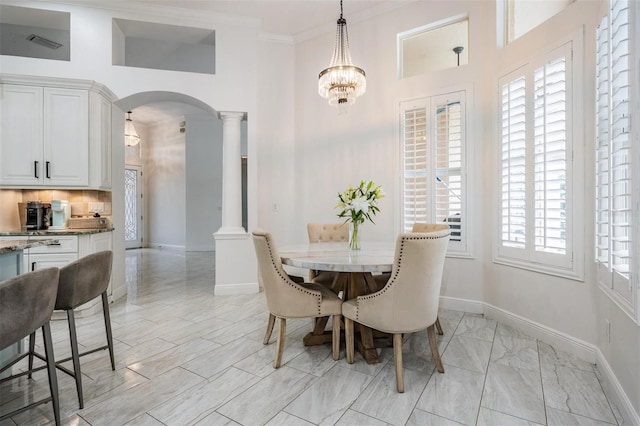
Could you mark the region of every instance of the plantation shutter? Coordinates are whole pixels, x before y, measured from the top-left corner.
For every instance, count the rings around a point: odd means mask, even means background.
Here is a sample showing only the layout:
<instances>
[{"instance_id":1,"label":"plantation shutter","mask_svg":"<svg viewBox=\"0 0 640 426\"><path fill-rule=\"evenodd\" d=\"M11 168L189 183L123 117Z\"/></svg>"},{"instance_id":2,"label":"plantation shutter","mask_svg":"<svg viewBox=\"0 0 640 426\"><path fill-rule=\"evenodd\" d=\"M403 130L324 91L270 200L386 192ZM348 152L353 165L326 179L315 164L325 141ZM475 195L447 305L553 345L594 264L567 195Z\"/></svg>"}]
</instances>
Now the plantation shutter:
<instances>
[{"instance_id":1,"label":"plantation shutter","mask_svg":"<svg viewBox=\"0 0 640 426\"><path fill-rule=\"evenodd\" d=\"M567 148L566 144L567 132L567 116L566 61L564 57L554 59L534 71L534 154L533 158L534 178L534 246L536 251L562 254L566 254L566 204Z\"/></svg>"},{"instance_id":2,"label":"plantation shutter","mask_svg":"<svg viewBox=\"0 0 640 426\"><path fill-rule=\"evenodd\" d=\"M524 249L526 241L526 105L526 90L525 77L521 74L500 84L501 91L501 241L503 246Z\"/></svg>"},{"instance_id":3,"label":"plantation shutter","mask_svg":"<svg viewBox=\"0 0 640 426\"><path fill-rule=\"evenodd\" d=\"M435 102L436 115L435 120L435 164L436 172L434 197L435 195L435 221L448 223L451 230L450 241L461 241L462 230L465 225L462 221L462 189L463 120L461 102L448 103L444 102Z\"/></svg>"},{"instance_id":4,"label":"plantation shutter","mask_svg":"<svg viewBox=\"0 0 640 426\"><path fill-rule=\"evenodd\" d=\"M402 116L403 162L403 226L404 232L410 232L414 222L426 222L429 215L427 200L428 185L427 178L427 106L423 104L403 111Z\"/></svg>"},{"instance_id":5,"label":"plantation shutter","mask_svg":"<svg viewBox=\"0 0 640 426\"><path fill-rule=\"evenodd\" d=\"M610 3L609 15L603 19L597 30L597 84L596 91L597 97L596 206L596 257L600 281L612 289L628 303L632 303L632 283L630 276L632 233L632 165L630 127L631 106L630 95L630 55L629 2L622 0L615 0Z\"/></svg>"},{"instance_id":6,"label":"plantation shutter","mask_svg":"<svg viewBox=\"0 0 640 426\"><path fill-rule=\"evenodd\" d=\"M461 91L401 103L400 107L402 154L402 196L402 232L411 232L414 223L447 223L451 229L451 233L448 254L468 255L467 250L465 201L465 91Z\"/></svg>"},{"instance_id":7,"label":"plantation shutter","mask_svg":"<svg viewBox=\"0 0 640 426\"><path fill-rule=\"evenodd\" d=\"M600 277L610 274L609 249L610 236L609 229L609 212L610 208L609 187L609 169L610 150L609 117L609 35L608 20L605 16L597 29L596 74L596 122L597 126L596 173L596 258ZM611 278L605 278L608 283Z\"/></svg>"}]
</instances>

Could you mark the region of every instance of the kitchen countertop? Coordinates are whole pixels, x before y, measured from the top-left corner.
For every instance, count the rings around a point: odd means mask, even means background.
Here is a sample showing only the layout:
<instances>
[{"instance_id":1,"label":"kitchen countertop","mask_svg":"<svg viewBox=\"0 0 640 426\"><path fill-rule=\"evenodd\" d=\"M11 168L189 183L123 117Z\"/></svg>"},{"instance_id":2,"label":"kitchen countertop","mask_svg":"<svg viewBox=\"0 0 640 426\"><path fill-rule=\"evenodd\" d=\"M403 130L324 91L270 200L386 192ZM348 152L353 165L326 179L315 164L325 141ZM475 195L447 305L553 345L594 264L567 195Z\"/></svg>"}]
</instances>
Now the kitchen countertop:
<instances>
[{"instance_id":1,"label":"kitchen countertop","mask_svg":"<svg viewBox=\"0 0 640 426\"><path fill-rule=\"evenodd\" d=\"M10 253L39 246L44 246L48 245L57 244L59 240L51 239L46 240L36 240L32 241L20 240L0 240L0 254Z\"/></svg>"},{"instance_id":2,"label":"kitchen countertop","mask_svg":"<svg viewBox=\"0 0 640 426\"><path fill-rule=\"evenodd\" d=\"M28 230L6 231L0 231L0 236L48 236L71 235L87 235L99 233L110 232L114 230L112 226L111 228L89 229L73 229L51 230Z\"/></svg>"}]
</instances>

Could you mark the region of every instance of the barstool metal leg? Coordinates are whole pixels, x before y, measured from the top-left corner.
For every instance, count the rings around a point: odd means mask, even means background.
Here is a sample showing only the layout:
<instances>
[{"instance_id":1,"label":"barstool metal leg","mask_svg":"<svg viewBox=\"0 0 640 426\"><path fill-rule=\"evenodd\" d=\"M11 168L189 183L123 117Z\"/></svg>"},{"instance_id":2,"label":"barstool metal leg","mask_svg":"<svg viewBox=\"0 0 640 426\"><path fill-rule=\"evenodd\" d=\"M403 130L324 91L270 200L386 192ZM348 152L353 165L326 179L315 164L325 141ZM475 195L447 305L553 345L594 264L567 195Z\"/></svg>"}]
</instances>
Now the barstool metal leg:
<instances>
[{"instance_id":1,"label":"barstool metal leg","mask_svg":"<svg viewBox=\"0 0 640 426\"><path fill-rule=\"evenodd\" d=\"M110 320L110 314L109 310L108 297L106 291L102 293L102 298L103 310L105 326L108 347L112 369L115 372L115 362L114 353L112 332Z\"/></svg>"},{"instance_id":2,"label":"barstool metal leg","mask_svg":"<svg viewBox=\"0 0 640 426\"><path fill-rule=\"evenodd\" d=\"M54 417L56 426L60 426L61 422L58 393L58 386L55 361L53 350L53 344L49 322L48 322L42 326L43 336L47 367L51 396L51 399L54 413ZM30 338L35 336L31 335Z\"/></svg>"},{"instance_id":3,"label":"barstool metal leg","mask_svg":"<svg viewBox=\"0 0 640 426\"><path fill-rule=\"evenodd\" d=\"M32 377L33 364L35 349L35 331L29 335L29 346L28 367L28 372L29 370L28 378L31 379Z\"/></svg>"},{"instance_id":4,"label":"barstool metal leg","mask_svg":"<svg viewBox=\"0 0 640 426\"><path fill-rule=\"evenodd\" d=\"M79 408L82 409L84 408L83 400L82 383L81 371L79 357L78 344L76 332L75 317L73 309L68 309L67 314L71 346L74 376L76 384L79 403Z\"/></svg>"}]
</instances>

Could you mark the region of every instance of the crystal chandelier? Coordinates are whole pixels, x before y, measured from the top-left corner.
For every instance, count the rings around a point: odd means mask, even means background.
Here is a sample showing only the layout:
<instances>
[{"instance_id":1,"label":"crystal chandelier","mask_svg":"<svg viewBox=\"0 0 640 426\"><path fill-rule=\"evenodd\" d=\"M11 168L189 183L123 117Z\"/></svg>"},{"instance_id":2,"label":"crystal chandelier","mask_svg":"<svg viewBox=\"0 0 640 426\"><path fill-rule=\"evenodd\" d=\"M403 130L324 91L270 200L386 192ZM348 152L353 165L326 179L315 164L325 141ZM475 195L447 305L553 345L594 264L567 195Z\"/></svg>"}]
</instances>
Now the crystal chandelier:
<instances>
[{"instance_id":1,"label":"crystal chandelier","mask_svg":"<svg viewBox=\"0 0 640 426\"><path fill-rule=\"evenodd\" d=\"M332 59L329 67L321 71L319 75L319 79L318 90L320 95L328 100L330 106L338 106L340 112L345 112L347 106L354 103L357 97L365 93L366 89L366 79L364 70L353 65L349 49L348 35L346 21L343 17L343 9L341 0L340 5L341 12L337 24L336 39Z\"/></svg>"},{"instance_id":2,"label":"crystal chandelier","mask_svg":"<svg viewBox=\"0 0 640 426\"><path fill-rule=\"evenodd\" d=\"M126 146L136 146L140 142L140 138L136 131L131 118L131 111L128 111L128 116L125 123L125 142Z\"/></svg>"}]
</instances>

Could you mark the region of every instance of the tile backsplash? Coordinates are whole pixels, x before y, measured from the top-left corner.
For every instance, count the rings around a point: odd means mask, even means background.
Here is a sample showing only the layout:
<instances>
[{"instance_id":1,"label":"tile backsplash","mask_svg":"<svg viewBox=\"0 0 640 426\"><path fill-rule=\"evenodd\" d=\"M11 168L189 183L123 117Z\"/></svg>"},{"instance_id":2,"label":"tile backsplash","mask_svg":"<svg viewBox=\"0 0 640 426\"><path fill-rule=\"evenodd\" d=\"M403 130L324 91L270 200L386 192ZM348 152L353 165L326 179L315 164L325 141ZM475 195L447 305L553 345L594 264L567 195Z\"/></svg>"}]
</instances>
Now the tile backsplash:
<instances>
[{"instance_id":1,"label":"tile backsplash","mask_svg":"<svg viewBox=\"0 0 640 426\"><path fill-rule=\"evenodd\" d=\"M41 190L25 189L0 189L0 231L9 231L20 229L20 222L18 204L36 200L49 203L53 200L66 200L70 202L72 216L92 216L94 212L89 210L89 202L92 208L98 206L102 208L101 216L111 216L112 212L112 193L107 191L87 190L75 190L45 189Z\"/></svg>"}]
</instances>

